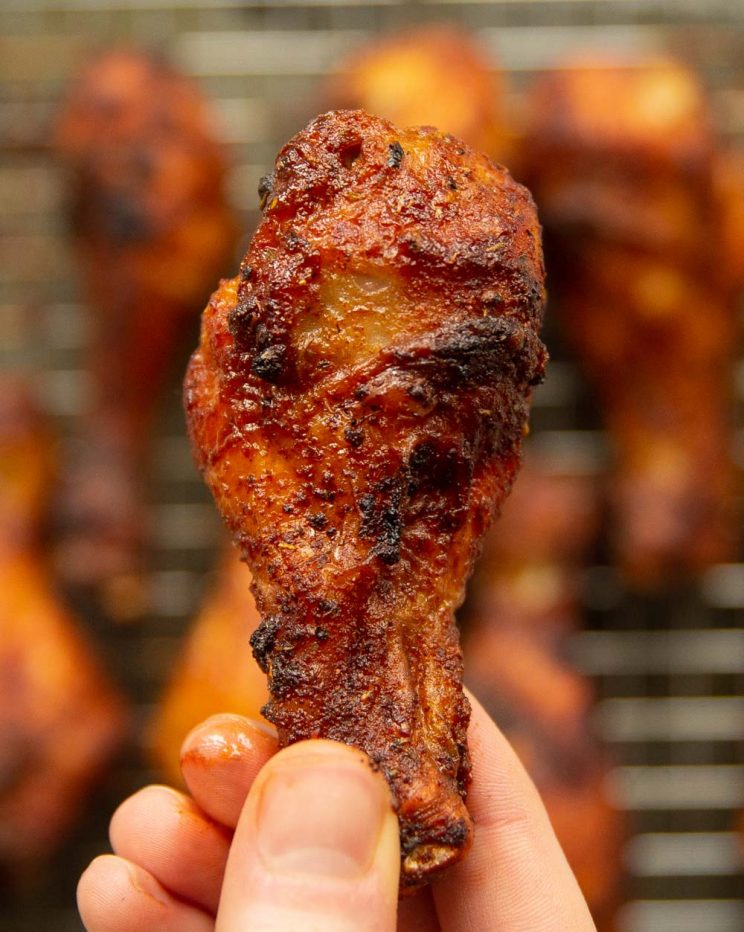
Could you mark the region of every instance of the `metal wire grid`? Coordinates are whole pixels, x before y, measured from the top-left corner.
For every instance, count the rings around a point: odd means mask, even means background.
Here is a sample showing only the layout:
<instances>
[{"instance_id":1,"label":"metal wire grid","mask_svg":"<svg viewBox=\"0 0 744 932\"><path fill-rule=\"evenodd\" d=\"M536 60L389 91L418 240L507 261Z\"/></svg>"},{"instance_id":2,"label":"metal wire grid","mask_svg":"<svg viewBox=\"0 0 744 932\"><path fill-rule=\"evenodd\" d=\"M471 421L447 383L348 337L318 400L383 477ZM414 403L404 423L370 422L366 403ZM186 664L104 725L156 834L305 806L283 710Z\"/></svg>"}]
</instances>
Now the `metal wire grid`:
<instances>
[{"instance_id":1,"label":"metal wire grid","mask_svg":"<svg viewBox=\"0 0 744 932\"><path fill-rule=\"evenodd\" d=\"M62 216L63 190L48 149L48 127L62 89L85 53L110 42L128 40L162 48L182 69L198 78L218 111L223 136L233 153L230 194L248 232L257 222L255 187L281 143L323 105L318 83L345 50L373 33L427 20L454 20L472 27L510 75L514 93L561 54L585 47L621 52L671 50L700 68L708 84L721 131L728 141L744 143L744 3L679 0L474 0L470 2L325 0L268 3L197 0L5 0L0 12L0 365L32 373L41 404L58 426L65 452L87 397L87 376L80 363L87 330ZM616 799L632 813L636 832L626 849L630 899L620 918L621 932L731 932L744 929L744 900L740 855L730 819L744 801L744 562L713 568L698 587L645 601L626 593L610 567L598 565L587 570L585 592L588 626L573 642L576 661L598 684L596 725L619 761L610 778ZM160 420L153 461L154 538L148 619L141 627L113 630L89 611L81 616L137 704L140 721L148 719L189 619L193 616L221 535L216 515L190 460L175 381ZM81 864L105 846L105 819L118 798L155 775L131 752L93 802L90 815L54 866L43 890L3 911L0 929L80 929L70 895ZM581 384L570 362L557 360L535 401L534 441L581 470L602 469L604 437L581 418ZM744 431L734 437L734 455L744 467ZM736 382L739 407L744 399L744 362Z\"/></svg>"}]
</instances>

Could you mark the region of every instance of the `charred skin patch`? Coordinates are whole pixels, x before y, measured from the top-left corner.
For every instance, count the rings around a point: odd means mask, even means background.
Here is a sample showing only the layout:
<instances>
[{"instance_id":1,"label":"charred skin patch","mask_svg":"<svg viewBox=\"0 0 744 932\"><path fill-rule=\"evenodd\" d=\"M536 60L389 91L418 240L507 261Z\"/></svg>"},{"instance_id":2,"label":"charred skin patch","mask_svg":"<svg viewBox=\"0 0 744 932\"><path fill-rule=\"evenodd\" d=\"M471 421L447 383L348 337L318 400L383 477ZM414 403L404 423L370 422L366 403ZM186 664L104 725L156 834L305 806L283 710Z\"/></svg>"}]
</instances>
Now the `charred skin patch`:
<instances>
[{"instance_id":1,"label":"charred skin patch","mask_svg":"<svg viewBox=\"0 0 744 932\"><path fill-rule=\"evenodd\" d=\"M252 273L224 283L205 312L200 348L192 359L185 391L188 419L197 459L253 574L256 603L264 620L251 641L257 660L268 674L272 698L264 713L275 724L281 745L319 735L362 748L388 780L400 821L403 888L420 886L465 854L473 833L465 802L470 769L467 741L469 706L462 690L462 662L453 618L482 537L517 473L532 384L542 376L546 355L538 336L544 296L539 227L531 197L500 168L454 139L431 130L403 130L359 111L320 116L286 145L277 158L271 184L262 188L264 215L243 263Z\"/></svg>"},{"instance_id":2,"label":"charred skin patch","mask_svg":"<svg viewBox=\"0 0 744 932\"><path fill-rule=\"evenodd\" d=\"M389 152L388 165L393 168L397 168L400 167L404 155L404 151L400 143L396 141L389 145Z\"/></svg>"},{"instance_id":3,"label":"charred skin patch","mask_svg":"<svg viewBox=\"0 0 744 932\"><path fill-rule=\"evenodd\" d=\"M262 176L259 182L258 188L259 206L261 210L265 210L272 194L274 178L272 174L268 174L267 176Z\"/></svg>"},{"instance_id":4,"label":"charred skin patch","mask_svg":"<svg viewBox=\"0 0 744 932\"><path fill-rule=\"evenodd\" d=\"M251 366L253 373L262 379L270 383L278 383L281 379L285 372L287 356L287 347L282 344L274 344L259 352L252 361Z\"/></svg>"},{"instance_id":5,"label":"charred skin patch","mask_svg":"<svg viewBox=\"0 0 744 932\"><path fill-rule=\"evenodd\" d=\"M269 665L269 660L274 647L280 623L280 616L269 616L264 618L251 636L250 641L254 657L262 670L268 673Z\"/></svg>"},{"instance_id":6,"label":"charred skin patch","mask_svg":"<svg viewBox=\"0 0 744 932\"><path fill-rule=\"evenodd\" d=\"M400 551L403 523L401 508L405 492L403 477L394 477L379 484L374 493L367 493L361 497L358 504L362 517L360 532L361 538L371 538L374 542L370 554L391 567L400 560Z\"/></svg>"},{"instance_id":7,"label":"charred skin patch","mask_svg":"<svg viewBox=\"0 0 744 932\"><path fill-rule=\"evenodd\" d=\"M530 385L543 376L546 357L543 345L537 336L517 321L501 318L485 317L457 325L446 325L415 347L395 351L392 355L395 362L424 374L436 389L453 391L473 385L493 383L507 372L518 382Z\"/></svg>"}]
</instances>

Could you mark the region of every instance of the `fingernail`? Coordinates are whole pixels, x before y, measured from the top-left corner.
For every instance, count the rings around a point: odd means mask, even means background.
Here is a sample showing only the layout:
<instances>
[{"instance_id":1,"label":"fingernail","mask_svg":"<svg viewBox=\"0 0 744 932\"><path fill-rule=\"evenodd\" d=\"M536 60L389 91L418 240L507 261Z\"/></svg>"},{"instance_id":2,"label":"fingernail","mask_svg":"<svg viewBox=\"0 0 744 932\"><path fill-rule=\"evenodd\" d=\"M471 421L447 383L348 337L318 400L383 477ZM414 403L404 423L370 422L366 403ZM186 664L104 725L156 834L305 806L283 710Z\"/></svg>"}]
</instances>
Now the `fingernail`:
<instances>
[{"instance_id":1,"label":"fingernail","mask_svg":"<svg viewBox=\"0 0 744 932\"><path fill-rule=\"evenodd\" d=\"M209 717L191 730L182 743L180 753L181 759L192 756L195 749L199 750L199 757L216 756L225 759L241 759L254 749L256 742L271 742L276 736L270 727L254 720L239 715L223 713Z\"/></svg>"},{"instance_id":2,"label":"fingernail","mask_svg":"<svg viewBox=\"0 0 744 932\"><path fill-rule=\"evenodd\" d=\"M265 866L274 873L305 873L340 879L351 879L364 874L371 865L389 803L382 785L366 764L318 756L290 761L277 765L264 784L257 814L257 846Z\"/></svg>"}]
</instances>

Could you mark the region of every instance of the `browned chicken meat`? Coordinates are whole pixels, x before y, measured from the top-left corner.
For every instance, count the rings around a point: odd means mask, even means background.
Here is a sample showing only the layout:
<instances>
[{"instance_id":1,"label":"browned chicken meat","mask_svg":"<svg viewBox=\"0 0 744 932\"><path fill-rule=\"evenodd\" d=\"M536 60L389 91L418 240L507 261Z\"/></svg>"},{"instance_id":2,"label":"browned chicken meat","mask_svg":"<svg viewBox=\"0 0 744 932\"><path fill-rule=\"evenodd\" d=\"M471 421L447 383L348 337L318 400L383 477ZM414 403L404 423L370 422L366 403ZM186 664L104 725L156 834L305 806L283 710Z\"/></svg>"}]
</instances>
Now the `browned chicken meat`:
<instances>
[{"instance_id":1,"label":"browned chicken meat","mask_svg":"<svg viewBox=\"0 0 744 932\"><path fill-rule=\"evenodd\" d=\"M612 494L615 552L629 579L644 586L674 582L731 556L735 536L732 509L733 472L730 457L730 382L735 323L730 287L722 256L722 222L713 189L714 146L705 98L695 78L675 62L662 60L620 65L580 62L544 77L534 89L526 151L526 177L536 195L545 229L553 299L602 409L615 446L616 468Z\"/></svg>"},{"instance_id":2,"label":"browned chicken meat","mask_svg":"<svg viewBox=\"0 0 744 932\"><path fill-rule=\"evenodd\" d=\"M328 83L328 96L335 106L363 109L403 127L429 125L452 134L493 158L504 159L508 144L503 108L503 92L501 78L487 54L469 34L453 26L428 25L375 41L355 51L339 65L338 72Z\"/></svg>"},{"instance_id":3,"label":"browned chicken meat","mask_svg":"<svg viewBox=\"0 0 744 932\"><path fill-rule=\"evenodd\" d=\"M624 816L613 806L606 785L607 764L589 725L593 696L590 684L566 660L566 638L581 622L580 589L582 567L595 540L599 525L597 488L591 477L557 473L549 461L528 452L525 466L500 519L487 536L483 556L477 565L463 619L466 681L510 739L537 786L559 840L585 896L600 932L612 930L623 886L622 849L626 833Z\"/></svg>"},{"instance_id":4,"label":"browned chicken meat","mask_svg":"<svg viewBox=\"0 0 744 932\"><path fill-rule=\"evenodd\" d=\"M70 172L72 221L90 313L89 367L92 377L92 395L79 462L73 472L61 513L66 536L60 550L61 569L70 580L95 585L107 579L127 576L137 569L138 550L146 536L142 487L151 425L163 384L189 319L195 321L216 277L227 263L235 240L235 226L224 192L225 159L215 139L210 114L197 88L160 61L135 52L119 51L106 54L87 68L70 91L57 127L57 147Z\"/></svg>"},{"instance_id":5,"label":"browned chicken meat","mask_svg":"<svg viewBox=\"0 0 744 932\"><path fill-rule=\"evenodd\" d=\"M259 623L259 617L250 588L250 573L232 548L225 557L185 643L182 653L159 706L150 734L153 756L169 781L176 784L182 782L180 763L180 747L189 731L209 716L219 713L235 713L259 719L261 709L268 698L266 678L249 653L250 638Z\"/></svg>"},{"instance_id":6,"label":"browned chicken meat","mask_svg":"<svg viewBox=\"0 0 744 932\"><path fill-rule=\"evenodd\" d=\"M187 415L197 461L254 575L254 596L263 621L252 639L255 655L269 676L271 699L263 713L276 725L281 744L318 736L358 746L381 768L391 787L400 818L403 884L418 885L464 854L473 828L464 802L469 776L467 741L468 705L461 688L462 664L454 619L481 535L507 493L518 466L531 388L541 377L546 354L538 336L544 297L539 229L532 199L506 172L455 139L430 130L402 129L357 110L321 115L283 148L264 190L264 215L236 279L223 282L203 315L201 343L191 362L186 384Z\"/></svg>"},{"instance_id":7,"label":"browned chicken meat","mask_svg":"<svg viewBox=\"0 0 744 932\"><path fill-rule=\"evenodd\" d=\"M121 741L125 723L123 702L101 669L90 648L51 586L39 539L40 522L49 487L52 462L50 440L23 391L16 384L3 382L0 392L0 870L12 878L26 875L46 857L80 812L81 804L98 773Z\"/></svg>"}]
</instances>

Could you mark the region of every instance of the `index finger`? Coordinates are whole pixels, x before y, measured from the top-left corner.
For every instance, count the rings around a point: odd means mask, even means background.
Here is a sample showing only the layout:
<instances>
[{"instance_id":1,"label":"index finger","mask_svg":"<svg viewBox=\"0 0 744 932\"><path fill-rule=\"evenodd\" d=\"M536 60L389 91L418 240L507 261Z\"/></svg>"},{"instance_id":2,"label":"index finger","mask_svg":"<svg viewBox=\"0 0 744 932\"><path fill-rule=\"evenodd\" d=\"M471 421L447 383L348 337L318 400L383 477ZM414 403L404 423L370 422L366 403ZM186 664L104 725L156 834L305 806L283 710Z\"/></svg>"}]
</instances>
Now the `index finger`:
<instances>
[{"instance_id":1,"label":"index finger","mask_svg":"<svg viewBox=\"0 0 744 932\"><path fill-rule=\"evenodd\" d=\"M472 712L468 738L471 753L473 780L466 802L475 822L474 843L468 856L449 870L432 886L441 927L449 932L480 932L485 929L505 931L528 929L532 932L591 932L595 927L586 903L555 835L546 811L537 791L509 743L475 698L471 696Z\"/></svg>"},{"instance_id":2,"label":"index finger","mask_svg":"<svg viewBox=\"0 0 744 932\"><path fill-rule=\"evenodd\" d=\"M246 717L232 714L221 714L213 716L194 728L185 739L181 751L181 768L185 783L195 802L210 818L230 829L235 828L250 787L263 765L277 752L277 740L269 727Z\"/></svg>"}]
</instances>

